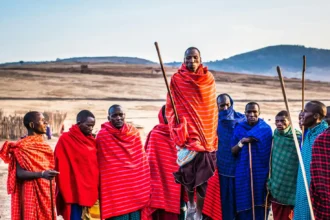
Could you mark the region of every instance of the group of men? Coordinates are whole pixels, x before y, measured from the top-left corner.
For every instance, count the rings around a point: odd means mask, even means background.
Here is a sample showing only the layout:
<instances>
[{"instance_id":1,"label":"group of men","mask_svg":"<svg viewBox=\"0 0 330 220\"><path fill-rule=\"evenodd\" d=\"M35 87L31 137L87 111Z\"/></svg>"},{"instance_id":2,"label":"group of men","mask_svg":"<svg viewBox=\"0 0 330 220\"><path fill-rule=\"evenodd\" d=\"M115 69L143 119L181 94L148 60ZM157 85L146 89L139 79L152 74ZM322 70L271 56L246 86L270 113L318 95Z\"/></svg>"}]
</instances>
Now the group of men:
<instances>
[{"instance_id":1,"label":"group of men","mask_svg":"<svg viewBox=\"0 0 330 220\"><path fill-rule=\"evenodd\" d=\"M89 110L82 110L77 115L75 124L59 138L54 153L43 138L48 125L41 112L28 112L24 118L24 124L28 131L28 136L16 142L6 142L0 151L0 156L8 165L8 193L12 195L12 220L56 219L55 214L63 216L64 220L97 219L124 220L159 220L242 219L266 219L268 214L268 203L272 206L274 219L310 219L306 193L293 135L294 131L302 144L301 152L306 172L316 219L330 219L330 130L326 121L327 111L323 103L316 101L307 102L299 123L304 127L305 133L292 129L287 111L280 111L275 118L276 129L273 134L271 127L260 117L260 105L255 102L250 102L246 105L244 114L234 111L234 100L227 93L216 96L215 81L211 73L201 63L200 51L193 47L186 49L183 64L171 79L170 89L172 96L168 95L166 103L160 110L158 116L159 122L148 135L144 146L139 132L134 126L125 122L125 110L119 105L112 105L108 111L108 120L103 124L95 138L92 132L95 122L95 116Z\"/></svg>"},{"instance_id":2,"label":"group of men","mask_svg":"<svg viewBox=\"0 0 330 220\"><path fill-rule=\"evenodd\" d=\"M253 219L253 210L255 219L267 219L269 209L267 205L271 204L274 220L297 219L311 219L306 191L305 190L303 177L293 136L294 131L299 139L301 152L311 196L315 219L330 219L329 203L330 199L330 179L329 175L330 163L330 156L329 152L330 142L328 124L330 124L330 107L326 108L324 104L318 101L311 101L307 103L304 110L300 115L300 124L305 130L304 137L299 130L293 131L287 111L280 111L275 118L276 129L273 133L271 129L262 119L258 118L260 114L260 106L256 103L248 103L245 108L245 116L233 110L233 101L228 94L220 94L217 100L219 108L219 122L218 126L219 146L217 153L217 161L219 170L222 206L223 212L223 219ZM251 174L253 185L253 194L251 190ZM250 158L253 165L250 171ZM252 153L248 152L250 147ZM252 200L254 205L253 209Z\"/></svg>"}]
</instances>

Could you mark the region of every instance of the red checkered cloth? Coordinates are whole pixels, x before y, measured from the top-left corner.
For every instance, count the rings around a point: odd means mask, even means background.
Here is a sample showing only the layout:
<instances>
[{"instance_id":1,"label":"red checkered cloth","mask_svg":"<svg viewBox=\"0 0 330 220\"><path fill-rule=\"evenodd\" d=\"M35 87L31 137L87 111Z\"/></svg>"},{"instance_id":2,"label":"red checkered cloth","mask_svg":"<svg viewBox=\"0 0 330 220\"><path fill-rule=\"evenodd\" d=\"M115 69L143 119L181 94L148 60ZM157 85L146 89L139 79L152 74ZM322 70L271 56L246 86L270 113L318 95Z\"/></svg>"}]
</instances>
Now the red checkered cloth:
<instances>
[{"instance_id":1,"label":"red checkered cloth","mask_svg":"<svg viewBox=\"0 0 330 220\"><path fill-rule=\"evenodd\" d=\"M115 128L110 122L105 122L102 126L96 138L100 177L100 201L101 215L102 219L109 218L126 214L137 211L143 208L148 204L150 197L150 171L146 153L142 144L139 132L135 127L127 123L120 129Z\"/></svg>"},{"instance_id":2,"label":"red checkered cloth","mask_svg":"<svg viewBox=\"0 0 330 220\"><path fill-rule=\"evenodd\" d=\"M311 184L310 188L311 196L315 218L317 220L330 219L330 127L327 130L318 136L313 145L312 150L311 173Z\"/></svg>"},{"instance_id":3,"label":"red checkered cloth","mask_svg":"<svg viewBox=\"0 0 330 220\"><path fill-rule=\"evenodd\" d=\"M7 186L8 194L12 195L11 204L11 220L20 220L23 213L21 213L22 207L20 207L22 201L24 212L24 220L48 220L52 219L50 184L48 180L41 178L25 181L21 181L16 178L16 162L25 170L33 172L40 172L45 170L54 169L54 158L53 153L50 147L43 139L43 135L37 135L33 136L28 136L14 143L10 142L5 142L0 152L0 158L4 160L4 162L9 164L8 169L8 177ZM54 192L55 187L53 187L53 196ZM23 201L20 200L24 197Z\"/></svg>"}]
</instances>

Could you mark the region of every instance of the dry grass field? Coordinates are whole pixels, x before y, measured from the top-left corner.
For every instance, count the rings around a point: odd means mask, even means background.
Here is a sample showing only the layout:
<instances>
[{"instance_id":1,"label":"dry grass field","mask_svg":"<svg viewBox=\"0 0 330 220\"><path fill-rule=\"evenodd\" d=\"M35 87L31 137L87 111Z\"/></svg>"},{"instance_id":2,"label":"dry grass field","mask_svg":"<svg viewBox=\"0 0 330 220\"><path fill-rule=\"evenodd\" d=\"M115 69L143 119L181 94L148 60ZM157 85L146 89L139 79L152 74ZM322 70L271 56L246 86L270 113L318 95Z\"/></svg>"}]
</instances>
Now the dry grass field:
<instances>
[{"instance_id":1,"label":"dry grass field","mask_svg":"<svg viewBox=\"0 0 330 220\"><path fill-rule=\"evenodd\" d=\"M47 64L0 68L0 97L1 103L0 108L8 115L18 114L22 115L30 110L45 111L56 111L67 112L67 118L65 122L65 131L75 122L75 116L80 110L87 109L92 111L96 117L95 133L99 130L102 123L106 121L108 108L113 104L121 104L126 110L127 120L144 128L144 137L158 121L157 116L160 107L164 104L166 95L166 88L158 65L149 65L101 64L89 64L87 69L82 73L80 64L72 64L51 63ZM258 101L261 106L261 117L274 127L274 117L277 112L285 108L279 82L277 77L273 77L217 72L213 72L217 86L217 94L226 93L231 95L235 102L236 110L243 112L245 104L249 101ZM306 89L305 96L307 100L322 100L326 105L330 105L330 83L324 82L306 81ZM290 106L296 123L298 114L301 108L301 83L299 79L285 79ZM9 210L10 205L9 198L6 193L6 168L0 161L0 204L0 219L9 219ZM169 78L177 69L169 67L166 69ZM56 138L49 143L54 147L56 143ZM4 140L0 140L1 146Z\"/></svg>"}]
</instances>

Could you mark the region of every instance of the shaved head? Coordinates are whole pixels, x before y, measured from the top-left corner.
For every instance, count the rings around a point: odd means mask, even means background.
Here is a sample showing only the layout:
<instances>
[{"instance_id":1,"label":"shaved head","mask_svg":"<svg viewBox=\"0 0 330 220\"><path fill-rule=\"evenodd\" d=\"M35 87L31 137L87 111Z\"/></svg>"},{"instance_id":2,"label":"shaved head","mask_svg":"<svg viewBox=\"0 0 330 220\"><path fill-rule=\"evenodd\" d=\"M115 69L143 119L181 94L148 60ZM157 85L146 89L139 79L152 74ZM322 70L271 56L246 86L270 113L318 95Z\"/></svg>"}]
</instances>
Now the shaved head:
<instances>
[{"instance_id":1,"label":"shaved head","mask_svg":"<svg viewBox=\"0 0 330 220\"><path fill-rule=\"evenodd\" d=\"M218 111L220 112L226 110L232 106L230 105L232 105L230 96L227 94L221 94L217 97L217 101Z\"/></svg>"},{"instance_id":2,"label":"shaved head","mask_svg":"<svg viewBox=\"0 0 330 220\"><path fill-rule=\"evenodd\" d=\"M24 126L28 129L30 129L30 124L31 122L35 122L37 121L37 117L41 114L42 114L42 113L35 111L31 111L27 113L26 113L23 119Z\"/></svg>"},{"instance_id":3,"label":"shaved head","mask_svg":"<svg viewBox=\"0 0 330 220\"><path fill-rule=\"evenodd\" d=\"M306 104L307 107L307 105L311 107L311 109L314 114L318 114L320 117L320 119L322 119L326 116L327 112L327 108L326 107L322 102L318 101L311 101Z\"/></svg>"},{"instance_id":4,"label":"shaved head","mask_svg":"<svg viewBox=\"0 0 330 220\"><path fill-rule=\"evenodd\" d=\"M29 137L30 135L41 134L45 134L47 129L47 122L45 119L44 115L40 112L34 111L30 111L24 116L23 121L25 127L27 128Z\"/></svg>"},{"instance_id":5,"label":"shaved head","mask_svg":"<svg viewBox=\"0 0 330 220\"><path fill-rule=\"evenodd\" d=\"M76 119L76 123L82 123L86 121L88 117L94 118L95 120L95 117L92 112L91 112L87 110L84 110L80 111L77 115Z\"/></svg>"},{"instance_id":6,"label":"shaved head","mask_svg":"<svg viewBox=\"0 0 330 220\"><path fill-rule=\"evenodd\" d=\"M108 119L109 121L115 128L120 129L124 126L125 120L125 114L123 109L122 106L115 104L110 107L108 111Z\"/></svg>"},{"instance_id":7,"label":"shaved head","mask_svg":"<svg viewBox=\"0 0 330 220\"><path fill-rule=\"evenodd\" d=\"M112 113L115 109L119 109L123 110L122 106L118 105L119 104L115 104L111 106L108 110L108 115L111 115L111 111Z\"/></svg>"},{"instance_id":8,"label":"shaved head","mask_svg":"<svg viewBox=\"0 0 330 220\"><path fill-rule=\"evenodd\" d=\"M194 50L198 51L200 57L201 55L200 50L198 48L194 47L190 47L187 49L186 50L184 54L185 57L191 50Z\"/></svg>"},{"instance_id":9,"label":"shaved head","mask_svg":"<svg viewBox=\"0 0 330 220\"><path fill-rule=\"evenodd\" d=\"M303 117L302 121L302 125L306 127L306 128L310 128L314 127L321 122L324 117L325 117L327 112L326 107L322 102L318 101L310 101L305 105Z\"/></svg>"}]
</instances>

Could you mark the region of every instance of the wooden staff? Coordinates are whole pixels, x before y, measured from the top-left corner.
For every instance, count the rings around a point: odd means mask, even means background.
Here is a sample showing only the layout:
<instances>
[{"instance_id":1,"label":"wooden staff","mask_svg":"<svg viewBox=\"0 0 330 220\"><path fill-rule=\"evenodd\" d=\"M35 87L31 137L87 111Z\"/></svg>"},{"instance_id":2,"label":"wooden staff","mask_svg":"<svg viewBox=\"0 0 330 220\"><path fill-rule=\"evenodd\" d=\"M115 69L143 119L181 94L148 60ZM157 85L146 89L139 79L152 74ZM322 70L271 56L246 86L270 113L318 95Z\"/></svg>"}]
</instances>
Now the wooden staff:
<instances>
[{"instance_id":1,"label":"wooden staff","mask_svg":"<svg viewBox=\"0 0 330 220\"><path fill-rule=\"evenodd\" d=\"M302 75L302 112L304 111L305 101L305 78L306 62L306 57L304 54L303 58L303 62ZM303 125L302 126L302 137L301 146L303 145L304 135L304 133L305 129Z\"/></svg>"},{"instance_id":2,"label":"wooden staff","mask_svg":"<svg viewBox=\"0 0 330 220\"><path fill-rule=\"evenodd\" d=\"M250 175L250 180L251 190L252 202L252 206L253 220L255 220L255 210L254 195L254 190L253 177L252 162L251 144L250 142L248 146L249 148L249 159Z\"/></svg>"},{"instance_id":3,"label":"wooden staff","mask_svg":"<svg viewBox=\"0 0 330 220\"><path fill-rule=\"evenodd\" d=\"M265 206L264 220L267 220L268 203L269 193L270 195L269 190L267 187L267 193L266 197ZM273 147L273 143L272 141L271 154L270 152L269 167L269 172L268 177L269 181L271 177L272 165L271 167L272 159L272 153Z\"/></svg>"},{"instance_id":4,"label":"wooden staff","mask_svg":"<svg viewBox=\"0 0 330 220\"><path fill-rule=\"evenodd\" d=\"M51 204L52 218L52 220L55 220L54 211L53 195L52 184L52 180L49 180L50 186L50 190Z\"/></svg>"},{"instance_id":5,"label":"wooden staff","mask_svg":"<svg viewBox=\"0 0 330 220\"><path fill-rule=\"evenodd\" d=\"M305 169L300 150L295 128L293 122L292 124L292 120L290 110L288 103L288 99L287 99L285 87L284 82L282 75L281 70L279 66L277 66L277 70L279 78L281 85L283 95L286 107L289 117L290 123L291 121L291 126L295 145L299 161L299 162L302 172L304 183L305 188L307 196L309 206L311 215L311 219L314 220L314 214L310 197L309 189L307 181Z\"/></svg>"},{"instance_id":6,"label":"wooden staff","mask_svg":"<svg viewBox=\"0 0 330 220\"><path fill-rule=\"evenodd\" d=\"M179 119L176 108L175 107L174 101L171 93L169 85L167 79L164 67L161 56L158 44L156 41L155 44L154 42L156 48L160 64L163 75L167 89L171 102L174 112L176 119L177 124L180 124Z\"/></svg>"}]
</instances>

